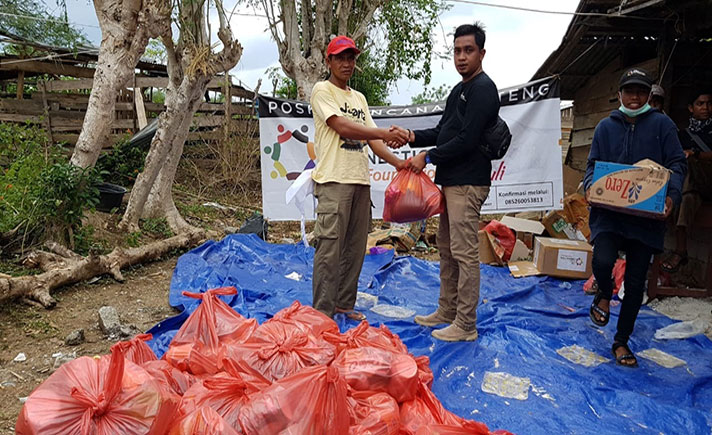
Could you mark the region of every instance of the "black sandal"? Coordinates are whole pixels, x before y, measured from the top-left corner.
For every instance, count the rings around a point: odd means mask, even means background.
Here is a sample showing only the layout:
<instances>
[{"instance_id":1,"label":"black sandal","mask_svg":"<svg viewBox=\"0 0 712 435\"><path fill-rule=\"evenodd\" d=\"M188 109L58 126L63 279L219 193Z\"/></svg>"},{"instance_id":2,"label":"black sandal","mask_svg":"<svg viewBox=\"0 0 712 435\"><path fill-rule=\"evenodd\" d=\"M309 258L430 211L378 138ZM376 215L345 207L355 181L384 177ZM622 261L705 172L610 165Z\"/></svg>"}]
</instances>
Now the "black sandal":
<instances>
[{"instance_id":1,"label":"black sandal","mask_svg":"<svg viewBox=\"0 0 712 435\"><path fill-rule=\"evenodd\" d=\"M637 359L627 345L627 344L619 342L614 342L612 346L612 352L615 359L617 365L633 368L638 367ZM626 349L626 353L620 356L616 356L616 350L622 347L622 348ZM624 361L633 361L633 364L624 363Z\"/></svg>"},{"instance_id":2,"label":"black sandal","mask_svg":"<svg viewBox=\"0 0 712 435\"><path fill-rule=\"evenodd\" d=\"M663 261L660 265L660 269L665 272L670 273L676 273L680 268L688 263L688 257L687 253L680 253L674 250L668 257L667 259ZM670 265L673 263L673 260L676 260L674 265Z\"/></svg>"},{"instance_id":3,"label":"black sandal","mask_svg":"<svg viewBox=\"0 0 712 435\"><path fill-rule=\"evenodd\" d=\"M599 291L594 298L589 311L589 315L594 324L602 327L607 325L609 321L610 317L610 306L608 312L605 311L598 306L599 302L604 299L603 294ZM599 320L596 315L597 314L603 318L603 320Z\"/></svg>"}]
</instances>

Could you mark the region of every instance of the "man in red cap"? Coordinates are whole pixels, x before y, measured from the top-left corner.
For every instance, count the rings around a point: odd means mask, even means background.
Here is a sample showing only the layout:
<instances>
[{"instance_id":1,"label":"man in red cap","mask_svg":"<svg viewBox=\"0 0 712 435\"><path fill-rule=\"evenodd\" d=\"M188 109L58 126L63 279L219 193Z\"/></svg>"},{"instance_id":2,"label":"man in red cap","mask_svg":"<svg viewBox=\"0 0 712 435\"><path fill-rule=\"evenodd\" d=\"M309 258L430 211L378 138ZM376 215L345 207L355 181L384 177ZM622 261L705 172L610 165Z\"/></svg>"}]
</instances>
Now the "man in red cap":
<instances>
[{"instance_id":1,"label":"man in red cap","mask_svg":"<svg viewBox=\"0 0 712 435\"><path fill-rule=\"evenodd\" d=\"M311 99L315 128L316 167L311 175L315 183L314 193L318 201L316 212L317 216L314 232L317 239L313 273L313 307L329 316L344 312L348 318L359 321L366 318L363 314L354 311L360 272L363 264L370 218L370 178L367 147L371 148L376 155L398 169L404 168L405 162L390 152L383 141L404 144L407 139L401 132L377 127L371 117L365 97L359 92L349 87L348 82L354 72L356 56L360 53L353 40L345 36L337 36L327 45L326 64L330 72L328 80L318 82L313 89Z\"/></svg>"}]
</instances>

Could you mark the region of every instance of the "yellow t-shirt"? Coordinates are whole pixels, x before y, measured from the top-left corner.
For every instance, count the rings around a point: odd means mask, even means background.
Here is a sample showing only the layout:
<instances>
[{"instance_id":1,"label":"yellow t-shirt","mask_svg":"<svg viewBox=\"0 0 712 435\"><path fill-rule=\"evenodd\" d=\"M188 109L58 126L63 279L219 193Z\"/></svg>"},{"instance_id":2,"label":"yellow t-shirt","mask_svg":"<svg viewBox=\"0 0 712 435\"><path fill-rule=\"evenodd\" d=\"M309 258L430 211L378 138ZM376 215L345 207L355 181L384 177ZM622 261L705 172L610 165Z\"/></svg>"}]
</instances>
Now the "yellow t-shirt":
<instances>
[{"instance_id":1,"label":"yellow t-shirt","mask_svg":"<svg viewBox=\"0 0 712 435\"><path fill-rule=\"evenodd\" d=\"M335 182L346 184L370 184L368 156L368 143L363 141L341 138L337 132L326 124L326 120L333 116L342 116L351 121L369 127L376 127L371 117L365 97L359 92L352 89L344 90L336 86L327 80L316 83L312 91L311 102L315 127L315 142L316 166L312 174L313 180L318 183Z\"/></svg>"}]
</instances>

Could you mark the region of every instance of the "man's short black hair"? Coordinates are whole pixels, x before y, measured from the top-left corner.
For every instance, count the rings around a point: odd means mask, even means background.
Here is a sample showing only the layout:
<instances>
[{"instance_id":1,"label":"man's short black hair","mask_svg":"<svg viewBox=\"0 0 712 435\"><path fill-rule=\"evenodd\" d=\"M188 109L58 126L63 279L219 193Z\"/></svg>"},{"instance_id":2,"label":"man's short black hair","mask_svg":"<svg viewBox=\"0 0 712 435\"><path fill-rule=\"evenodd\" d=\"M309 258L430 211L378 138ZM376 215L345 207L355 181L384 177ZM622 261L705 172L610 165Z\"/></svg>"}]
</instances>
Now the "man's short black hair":
<instances>
[{"instance_id":1,"label":"man's short black hair","mask_svg":"<svg viewBox=\"0 0 712 435\"><path fill-rule=\"evenodd\" d=\"M688 100L688 105L692 106L699 97L703 95L708 95L712 96L712 90L708 89L700 88L693 90Z\"/></svg>"},{"instance_id":2,"label":"man's short black hair","mask_svg":"<svg viewBox=\"0 0 712 435\"><path fill-rule=\"evenodd\" d=\"M468 24L462 25L456 28L454 36L454 40L455 39L462 36L471 35L475 36L475 41L477 45L480 50L484 49L486 36L485 37L484 25L480 22L476 22L473 24Z\"/></svg>"}]
</instances>

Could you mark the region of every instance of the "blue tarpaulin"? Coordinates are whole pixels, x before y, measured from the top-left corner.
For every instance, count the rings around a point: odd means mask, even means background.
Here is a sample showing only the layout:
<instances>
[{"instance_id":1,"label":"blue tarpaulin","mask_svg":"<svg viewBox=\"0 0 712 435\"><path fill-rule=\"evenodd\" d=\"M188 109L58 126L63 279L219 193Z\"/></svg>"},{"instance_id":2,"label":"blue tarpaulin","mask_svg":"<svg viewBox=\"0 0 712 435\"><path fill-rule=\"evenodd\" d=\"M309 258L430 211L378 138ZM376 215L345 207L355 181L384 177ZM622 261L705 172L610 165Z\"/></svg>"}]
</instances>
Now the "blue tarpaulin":
<instances>
[{"instance_id":1,"label":"blue tarpaulin","mask_svg":"<svg viewBox=\"0 0 712 435\"><path fill-rule=\"evenodd\" d=\"M396 319L365 310L368 320L372 325L385 324L403 340L412 354L429 356L435 377L432 389L446 408L463 417L485 422L490 428L499 428L522 434L577 433L709 434L712 427L712 343L703 334L684 340L657 341L653 338L655 331L674 321L645 307L641 310L630 345L634 353L653 348L684 360L686 364L673 368L666 368L638 355L640 368L619 367L615 363L610 352L620 306L613 306L609 326L596 328L587 316L592 297L584 295L581 281L564 281L547 277L512 278L507 269L482 265L481 270L481 290L478 320L479 340L467 343L446 343L431 338L431 329L414 324L412 317ZM310 305L313 249L298 245L271 245L252 235L232 235L219 242L208 242L180 257L171 282L169 303L184 312L160 323L150 330L155 336L149 344L160 357L179 327L199 302L181 295L182 291L201 292L214 287L235 286L239 295L223 297L237 312L262 322L295 300ZM413 310L418 314L427 314L436 309L439 289L438 264L409 257L395 257L390 253L366 256L358 291L378 296L378 302ZM486 372L506 374L529 381L524 400L482 391ZM575 344L608 360L596 366L583 366L561 356L556 351ZM337 319L342 331L357 325L338 314ZM500 387L517 387L516 383L500 383Z\"/></svg>"}]
</instances>

